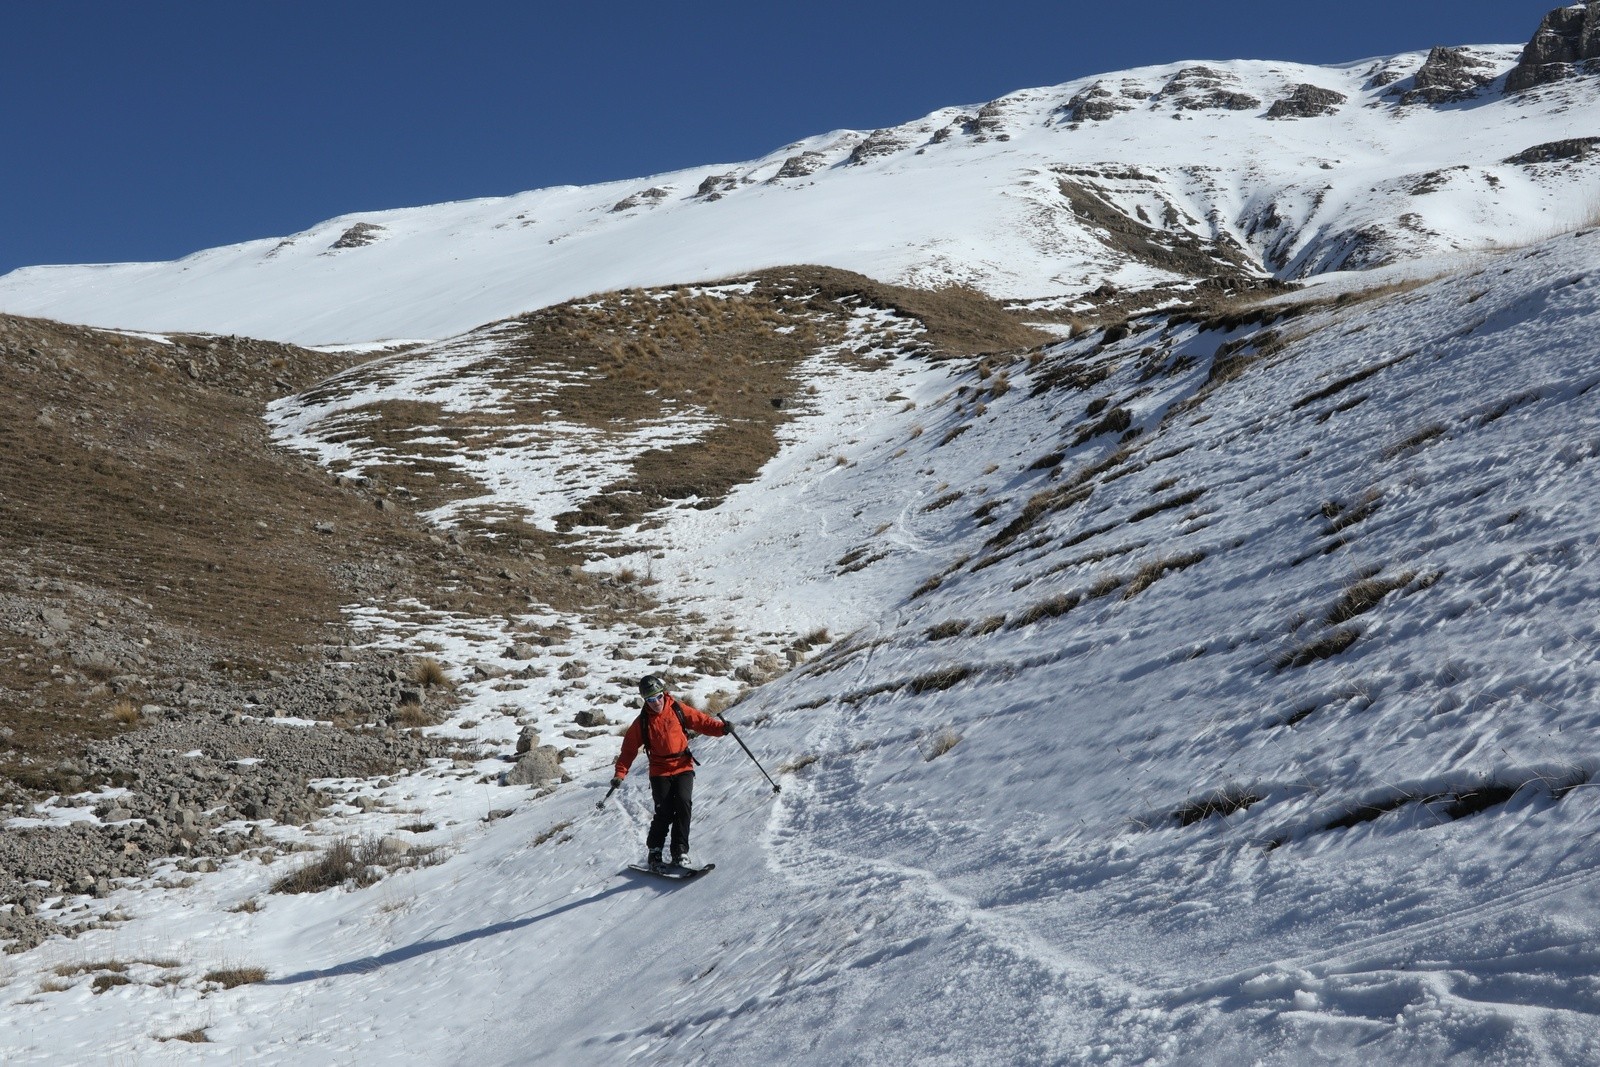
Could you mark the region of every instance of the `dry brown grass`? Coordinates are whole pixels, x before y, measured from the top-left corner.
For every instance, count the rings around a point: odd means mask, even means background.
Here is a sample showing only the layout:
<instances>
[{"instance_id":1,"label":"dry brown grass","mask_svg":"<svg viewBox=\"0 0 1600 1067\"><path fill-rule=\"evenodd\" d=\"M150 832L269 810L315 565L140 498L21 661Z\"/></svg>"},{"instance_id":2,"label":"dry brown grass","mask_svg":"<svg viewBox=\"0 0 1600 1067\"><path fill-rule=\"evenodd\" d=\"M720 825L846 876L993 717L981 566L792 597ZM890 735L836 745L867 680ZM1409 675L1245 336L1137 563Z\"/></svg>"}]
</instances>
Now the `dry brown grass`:
<instances>
[{"instance_id":1,"label":"dry brown grass","mask_svg":"<svg viewBox=\"0 0 1600 1067\"><path fill-rule=\"evenodd\" d=\"M1330 659L1346 650L1361 636L1361 631L1353 627L1342 627L1329 631L1281 655L1274 665L1279 671L1303 667L1322 660Z\"/></svg>"},{"instance_id":2,"label":"dry brown grass","mask_svg":"<svg viewBox=\"0 0 1600 1067\"><path fill-rule=\"evenodd\" d=\"M1447 433L1449 428L1444 423L1434 423L1423 427L1399 441L1392 443L1383 450L1384 459L1398 458Z\"/></svg>"},{"instance_id":3,"label":"dry brown grass","mask_svg":"<svg viewBox=\"0 0 1600 1067\"><path fill-rule=\"evenodd\" d=\"M336 841L311 860L273 884L270 892L288 894L316 892L337 887L363 888L377 883L389 870L429 865L439 862L442 856L438 849L413 847L407 852L387 853L378 837L344 838Z\"/></svg>"},{"instance_id":4,"label":"dry brown grass","mask_svg":"<svg viewBox=\"0 0 1600 1067\"><path fill-rule=\"evenodd\" d=\"M210 1043L205 1026L180 1033L156 1037L160 1041L177 1041L187 1043Z\"/></svg>"},{"instance_id":5,"label":"dry brown grass","mask_svg":"<svg viewBox=\"0 0 1600 1067\"><path fill-rule=\"evenodd\" d=\"M1374 609L1385 596L1410 584L1415 577L1414 572L1405 572L1390 578L1368 576L1355 581L1343 591L1338 601L1324 617L1324 623L1331 625L1339 625Z\"/></svg>"},{"instance_id":6,"label":"dry brown grass","mask_svg":"<svg viewBox=\"0 0 1600 1067\"><path fill-rule=\"evenodd\" d=\"M923 675L911 680L906 687L914 694L922 694L950 689L975 673L974 668L964 665L951 665Z\"/></svg>"},{"instance_id":7,"label":"dry brown grass","mask_svg":"<svg viewBox=\"0 0 1600 1067\"><path fill-rule=\"evenodd\" d=\"M438 725L442 718L421 704L407 702L401 704L389 715L388 722L392 725L406 729L419 729Z\"/></svg>"},{"instance_id":8,"label":"dry brown grass","mask_svg":"<svg viewBox=\"0 0 1600 1067\"><path fill-rule=\"evenodd\" d=\"M254 984L265 981L268 975L264 968L247 966L229 966L208 972L201 980L205 983L217 985L224 989L231 989L241 985Z\"/></svg>"},{"instance_id":9,"label":"dry brown grass","mask_svg":"<svg viewBox=\"0 0 1600 1067\"><path fill-rule=\"evenodd\" d=\"M412 680L423 687L441 687L448 686L449 682L445 667L435 657L421 657L413 663Z\"/></svg>"},{"instance_id":10,"label":"dry brown grass","mask_svg":"<svg viewBox=\"0 0 1600 1067\"><path fill-rule=\"evenodd\" d=\"M210 685L253 684L349 638L344 604L369 599L414 597L432 609L495 611L526 602L527 585L492 577L521 557L472 536L453 556L438 552L432 530L406 507L378 510L379 485L340 484L307 459L274 448L261 418L265 400L345 367L350 359L238 338L179 338L169 345L45 321L0 315L0 351L8 381L0 397L0 525L0 593L17 596L24 611L60 610L67 626L43 637L35 627L0 628L0 724L11 731L0 751L0 795L6 779L26 789L54 789L47 770L92 742L138 727L138 706L169 701L144 680L163 677ZM125 650L55 676L48 667L72 655L84 638L119 637ZM116 676L121 704L98 688ZM548 546L555 567L567 562L558 546Z\"/></svg>"},{"instance_id":11,"label":"dry brown grass","mask_svg":"<svg viewBox=\"0 0 1600 1067\"><path fill-rule=\"evenodd\" d=\"M1073 593L1056 594L1034 604L1011 618L1006 625L1008 629L1018 629L1048 618L1055 618L1067 614L1076 608L1083 600L1082 594Z\"/></svg>"},{"instance_id":12,"label":"dry brown grass","mask_svg":"<svg viewBox=\"0 0 1600 1067\"><path fill-rule=\"evenodd\" d=\"M1129 579L1123 592L1123 600L1130 599L1151 586L1157 581L1169 573L1196 565L1206 558L1205 552L1197 551L1158 559L1145 564Z\"/></svg>"}]
</instances>

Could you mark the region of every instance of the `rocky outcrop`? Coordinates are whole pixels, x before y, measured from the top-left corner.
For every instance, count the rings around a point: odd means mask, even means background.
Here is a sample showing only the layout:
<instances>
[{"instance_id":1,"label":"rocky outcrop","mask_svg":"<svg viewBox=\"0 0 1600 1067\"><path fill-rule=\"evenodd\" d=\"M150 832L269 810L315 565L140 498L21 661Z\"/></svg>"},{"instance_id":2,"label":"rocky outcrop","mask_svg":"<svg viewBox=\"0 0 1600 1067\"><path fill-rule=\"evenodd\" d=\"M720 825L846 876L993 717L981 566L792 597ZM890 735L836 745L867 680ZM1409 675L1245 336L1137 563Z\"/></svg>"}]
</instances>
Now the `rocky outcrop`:
<instances>
[{"instance_id":1,"label":"rocky outcrop","mask_svg":"<svg viewBox=\"0 0 1600 1067\"><path fill-rule=\"evenodd\" d=\"M906 142L891 130L881 129L874 131L854 148L845 163L846 166L862 165L875 159L894 154L907 146Z\"/></svg>"},{"instance_id":2,"label":"rocky outcrop","mask_svg":"<svg viewBox=\"0 0 1600 1067\"><path fill-rule=\"evenodd\" d=\"M626 212L642 206L653 206L668 198L672 192L669 188L653 187L633 194L616 203L610 210L614 213Z\"/></svg>"},{"instance_id":3,"label":"rocky outcrop","mask_svg":"<svg viewBox=\"0 0 1600 1067\"><path fill-rule=\"evenodd\" d=\"M545 745L534 748L522 755L515 764L503 777L503 784L510 786L526 785L541 786L551 781L565 779L560 763L561 756L554 747Z\"/></svg>"},{"instance_id":4,"label":"rocky outcrop","mask_svg":"<svg viewBox=\"0 0 1600 1067\"><path fill-rule=\"evenodd\" d=\"M983 106L976 117L963 123L963 132L981 141L995 135L998 139L1009 139L1003 131L1003 105L998 101L993 101Z\"/></svg>"},{"instance_id":5,"label":"rocky outcrop","mask_svg":"<svg viewBox=\"0 0 1600 1067\"><path fill-rule=\"evenodd\" d=\"M1556 9L1546 15L1515 66L1507 76L1506 88L1507 92L1520 92L1541 85L1563 80L1585 72L1590 60L1600 59L1600 5L1581 4Z\"/></svg>"},{"instance_id":6,"label":"rocky outcrop","mask_svg":"<svg viewBox=\"0 0 1600 1067\"><path fill-rule=\"evenodd\" d=\"M120 878L147 876L151 862L176 855L182 869L210 869L216 859L269 843L258 823L300 824L317 817L331 798L309 783L395 772L450 753L450 745L410 731L337 729L320 725L289 726L166 709L162 720L138 731L92 744L84 756L58 769L84 779L125 783L94 802L93 819L60 825L33 825L34 818L71 806L55 802L45 808L12 805L3 812L12 819L0 839L0 907L9 907L13 921L0 921L0 939L24 948L36 943L43 925L18 921L36 911L45 897L65 893L105 896Z\"/></svg>"},{"instance_id":7,"label":"rocky outcrop","mask_svg":"<svg viewBox=\"0 0 1600 1067\"><path fill-rule=\"evenodd\" d=\"M1304 83L1296 85L1288 97L1274 101L1265 117L1272 119L1309 118L1333 114L1347 101L1346 95L1335 91Z\"/></svg>"},{"instance_id":8,"label":"rocky outcrop","mask_svg":"<svg viewBox=\"0 0 1600 1067\"><path fill-rule=\"evenodd\" d=\"M732 173L709 175L700 183L694 196L707 201L713 201L721 199L723 195L736 189L740 183L739 175Z\"/></svg>"},{"instance_id":9,"label":"rocky outcrop","mask_svg":"<svg viewBox=\"0 0 1600 1067\"><path fill-rule=\"evenodd\" d=\"M778 172L768 182L805 177L827 166L826 158L822 152L809 151L793 156L787 157Z\"/></svg>"},{"instance_id":10,"label":"rocky outcrop","mask_svg":"<svg viewBox=\"0 0 1600 1067\"><path fill-rule=\"evenodd\" d=\"M337 240L329 247L333 250L342 250L363 247L376 242L386 232L386 228L380 225L363 222L358 222L345 230Z\"/></svg>"},{"instance_id":11,"label":"rocky outcrop","mask_svg":"<svg viewBox=\"0 0 1600 1067\"><path fill-rule=\"evenodd\" d=\"M1583 137L1544 143L1530 147L1504 160L1508 164L1526 166L1543 163L1552 163L1570 160L1581 160L1600 153L1600 137Z\"/></svg>"},{"instance_id":12,"label":"rocky outcrop","mask_svg":"<svg viewBox=\"0 0 1600 1067\"><path fill-rule=\"evenodd\" d=\"M1410 87L1402 93L1399 102L1403 105L1422 103L1437 104L1463 99L1494 80L1497 75L1493 65L1465 47L1436 47L1431 49L1423 65L1412 78Z\"/></svg>"},{"instance_id":13,"label":"rocky outcrop","mask_svg":"<svg viewBox=\"0 0 1600 1067\"><path fill-rule=\"evenodd\" d=\"M1086 121L1100 122L1108 120L1119 113L1132 110L1134 105L1106 88L1101 83L1096 82L1072 97L1061 110L1067 122L1077 124Z\"/></svg>"},{"instance_id":14,"label":"rocky outcrop","mask_svg":"<svg viewBox=\"0 0 1600 1067\"><path fill-rule=\"evenodd\" d=\"M1235 88L1238 80L1233 75L1203 66L1183 68L1169 80L1157 95L1157 99L1170 101L1180 110L1252 110L1260 106L1261 101Z\"/></svg>"}]
</instances>

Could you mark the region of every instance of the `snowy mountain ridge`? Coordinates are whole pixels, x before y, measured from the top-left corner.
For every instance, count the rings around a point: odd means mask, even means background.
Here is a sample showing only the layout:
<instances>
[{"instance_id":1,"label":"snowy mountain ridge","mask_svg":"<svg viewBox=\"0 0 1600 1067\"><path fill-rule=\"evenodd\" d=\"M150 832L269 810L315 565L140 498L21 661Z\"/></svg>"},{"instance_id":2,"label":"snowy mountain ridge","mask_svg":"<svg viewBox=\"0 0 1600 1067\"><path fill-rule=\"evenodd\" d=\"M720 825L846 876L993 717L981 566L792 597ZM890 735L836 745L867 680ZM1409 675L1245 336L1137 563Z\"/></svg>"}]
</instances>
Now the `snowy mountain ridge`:
<instances>
[{"instance_id":1,"label":"snowy mountain ridge","mask_svg":"<svg viewBox=\"0 0 1600 1067\"><path fill-rule=\"evenodd\" d=\"M312 345L451 336L484 323L595 292L720 278L784 264L819 263L909 285L972 284L1004 298L1070 305L1107 282L1123 289L1189 285L1218 271L1288 279L1521 240L1579 224L1591 207L1569 194L1589 155L1581 144L1545 155L1529 150L1573 139L1572 116L1593 105L1594 81L1575 78L1508 94L1503 86L1519 50L1497 46L1418 53L1333 67L1251 61L1169 64L1021 91L974 108L946 108L896 128L836 132L798 141L757 160L587 187L550 188L507 197L340 216L295 235L207 250L170 263L23 268L0 279L0 310L114 327L234 333Z\"/></svg>"}]
</instances>

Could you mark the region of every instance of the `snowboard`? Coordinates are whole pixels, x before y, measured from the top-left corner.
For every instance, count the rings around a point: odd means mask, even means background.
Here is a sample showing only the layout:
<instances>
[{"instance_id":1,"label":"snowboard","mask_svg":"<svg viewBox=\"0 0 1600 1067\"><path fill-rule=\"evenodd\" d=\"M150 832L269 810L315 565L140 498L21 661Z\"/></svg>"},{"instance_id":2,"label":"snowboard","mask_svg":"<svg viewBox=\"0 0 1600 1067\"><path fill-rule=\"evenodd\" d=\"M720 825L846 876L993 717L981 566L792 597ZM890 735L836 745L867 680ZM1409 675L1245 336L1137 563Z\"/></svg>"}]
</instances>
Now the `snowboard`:
<instances>
[{"instance_id":1,"label":"snowboard","mask_svg":"<svg viewBox=\"0 0 1600 1067\"><path fill-rule=\"evenodd\" d=\"M669 880L682 881L692 880L712 871L717 866L713 863L700 867L687 867L671 864L667 864L654 868L646 864L630 864L629 869L636 872Z\"/></svg>"}]
</instances>

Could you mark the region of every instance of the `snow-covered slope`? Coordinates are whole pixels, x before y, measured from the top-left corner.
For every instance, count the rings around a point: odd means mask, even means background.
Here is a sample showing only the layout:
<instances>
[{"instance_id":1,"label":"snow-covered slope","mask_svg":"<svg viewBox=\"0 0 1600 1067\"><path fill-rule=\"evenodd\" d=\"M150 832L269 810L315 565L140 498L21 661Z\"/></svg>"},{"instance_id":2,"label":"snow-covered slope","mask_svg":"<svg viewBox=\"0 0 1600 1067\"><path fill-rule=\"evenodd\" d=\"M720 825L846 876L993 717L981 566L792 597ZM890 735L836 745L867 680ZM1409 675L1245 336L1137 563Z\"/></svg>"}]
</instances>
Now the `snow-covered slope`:
<instances>
[{"instance_id":1,"label":"snow-covered slope","mask_svg":"<svg viewBox=\"0 0 1600 1067\"><path fill-rule=\"evenodd\" d=\"M1238 269L1292 277L1457 249L1513 244L1575 225L1592 209L1593 170L1583 151L1570 158L1515 161L1526 149L1592 132L1582 122L1600 83L1583 78L1506 96L1501 86L1518 50L1495 46L1465 50L1457 66L1486 85L1457 99L1418 83L1422 53L1331 67L1246 61L1152 67L1015 93L980 107L945 109L891 130L832 132L789 145L760 159L595 186L545 189L503 198L343 216L292 236L208 250L168 263L23 268L0 278L0 310L112 327L233 333L313 344L450 336L504 316L615 288L709 280L778 264L819 263L918 286L967 281L1008 299L1075 298L1109 282L1124 289Z\"/></svg>"},{"instance_id":2,"label":"snow-covered slope","mask_svg":"<svg viewBox=\"0 0 1600 1067\"><path fill-rule=\"evenodd\" d=\"M715 510L664 511L652 554L602 565L650 568L666 601L780 640L822 624L840 640L729 713L784 789L776 796L731 740L701 740L695 851L719 870L682 889L631 879L649 802L636 779L600 811L611 748L598 743L567 763L578 780L541 799L479 782L496 761L352 786L387 805L331 826L377 832L426 820L415 841L449 844L447 860L356 891L267 896L273 869L242 860L194 885L120 890L106 903L132 918L8 963L0 1057L9 1062L176 1059L169 1037L205 1032L183 1056L233 1063L1465 1063L1585 1063L1600 1041L1593 977L1600 906L1592 776L1600 764L1596 625L1600 367L1588 342L1600 325L1600 232L1475 259L1434 282L1334 291L1200 322L1149 317L1109 344L1097 333L985 371L899 357L866 377L818 373L817 414L794 421L779 459ZM463 678L470 700L446 732L515 730L492 710L507 700L560 715L556 678L507 692ZM433 639L456 664L504 645L498 621L454 618L420 634L386 619L394 640ZM578 631L566 653L631 669L670 652L658 635ZM225 990L209 971L263 967L266 981ZM95 992L90 979L115 960L130 982Z\"/></svg>"}]
</instances>

